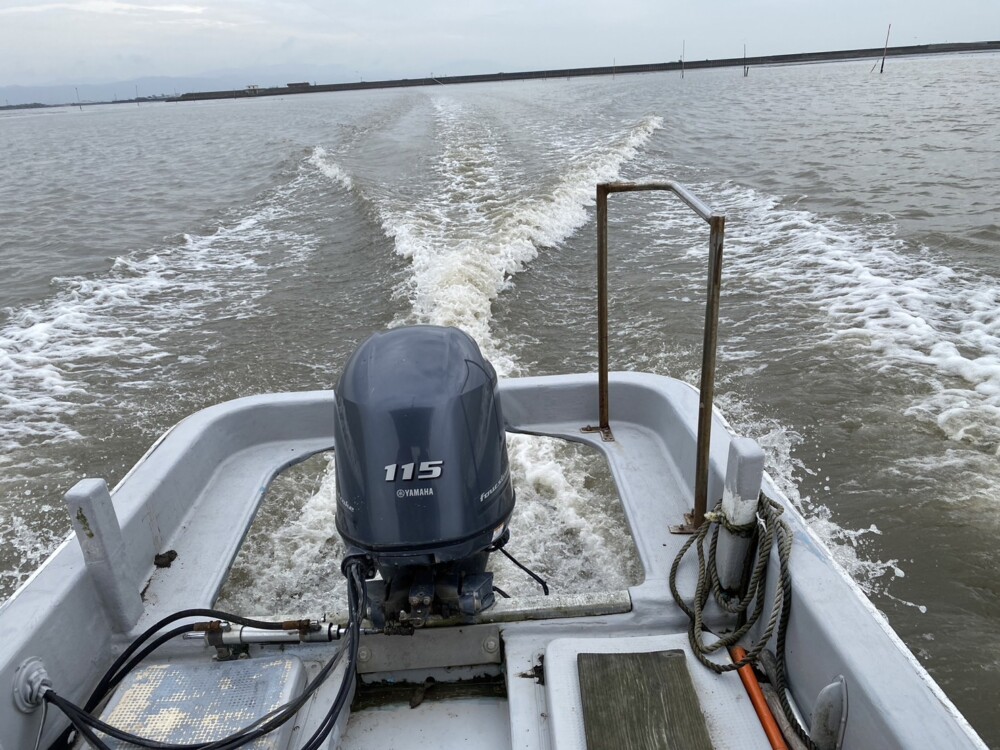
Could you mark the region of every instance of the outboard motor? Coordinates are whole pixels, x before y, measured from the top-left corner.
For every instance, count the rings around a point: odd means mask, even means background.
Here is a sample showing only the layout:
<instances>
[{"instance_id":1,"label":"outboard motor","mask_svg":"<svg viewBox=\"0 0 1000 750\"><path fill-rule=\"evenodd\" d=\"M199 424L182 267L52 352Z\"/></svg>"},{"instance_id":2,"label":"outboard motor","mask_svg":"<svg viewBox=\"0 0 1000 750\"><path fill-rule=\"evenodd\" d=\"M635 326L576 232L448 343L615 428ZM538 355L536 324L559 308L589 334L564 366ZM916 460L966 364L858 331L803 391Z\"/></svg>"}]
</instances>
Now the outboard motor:
<instances>
[{"instance_id":1,"label":"outboard motor","mask_svg":"<svg viewBox=\"0 0 1000 750\"><path fill-rule=\"evenodd\" d=\"M515 504L495 370L470 336L455 328L414 325L375 334L360 345L347 362L336 391L337 423L335 433L337 493L337 529L352 553L372 557L383 580L369 582L370 615L376 627L422 626L430 615L470 617L494 604L492 573L485 572L488 552L508 539L507 525Z\"/></svg>"}]
</instances>

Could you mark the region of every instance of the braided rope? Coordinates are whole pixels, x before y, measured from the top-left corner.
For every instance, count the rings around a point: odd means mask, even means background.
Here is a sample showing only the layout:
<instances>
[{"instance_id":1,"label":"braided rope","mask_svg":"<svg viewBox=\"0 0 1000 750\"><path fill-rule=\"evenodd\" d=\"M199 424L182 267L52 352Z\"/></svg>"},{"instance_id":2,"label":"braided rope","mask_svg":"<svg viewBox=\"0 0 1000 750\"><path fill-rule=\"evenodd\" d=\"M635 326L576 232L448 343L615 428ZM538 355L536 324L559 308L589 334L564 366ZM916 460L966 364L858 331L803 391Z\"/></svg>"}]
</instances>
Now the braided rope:
<instances>
[{"instance_id":1,"label":"braided rope","mask_svg":"<svg viewBox=\"0 0 1000 750\"><path fill-rule=\"evenodd\" d=\"M787 698L784 655L787 625L791 607L791 582L789 564L792 541L790 528L781 516L783 509L778 503L761 493L755 519L746 525L731 525L721 510L721 502L710 512L705 514L705 522L685 543L674 560L669 573L669 584L674 600L689 619L688 639L696 658L715 673L720 674L736 670L757 660L771 638L775 636L777 675L775 687L783 710L798 738L811 750L817 747L795 716ZM743 597L734 597L721 586L716 565L716 554L720 527L738 535L757 537L757 555ZM730 663L718 664L707 657L737 644L759 621L763 613L767 567L775 543L779 560L780 578L768 620L758 640L746 648L746 656ZM704 608L710 597L727 613L746 618L741 626L710 644L704 643L703 634L709 631L703 620ZM698 560L698 574L695 594L689 607L677 589L677 573L682 560L693 545L696 549ZM711 533L706 561L705 540Z\"/></svg>"}]
</instances>

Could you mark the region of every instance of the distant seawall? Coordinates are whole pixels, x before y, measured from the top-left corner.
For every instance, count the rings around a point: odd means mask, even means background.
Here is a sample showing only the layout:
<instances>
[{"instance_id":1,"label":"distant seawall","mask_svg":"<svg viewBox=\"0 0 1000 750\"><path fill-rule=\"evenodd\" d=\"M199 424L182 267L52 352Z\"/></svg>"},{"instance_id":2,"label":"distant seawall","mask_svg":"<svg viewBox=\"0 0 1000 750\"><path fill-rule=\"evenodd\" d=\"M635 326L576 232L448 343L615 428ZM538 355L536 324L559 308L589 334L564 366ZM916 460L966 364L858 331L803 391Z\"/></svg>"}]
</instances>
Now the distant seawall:
<instances>
[{"instance_id":1,"label":"distant seawall","mask_svg":"<svg viewBox=\"0 0 1000 750\"><path fill-rule=\"evenodd\" d=\"M862 49L749 57L681 61L646 64L496 73L484 74L328 84L298 83L283 87L266 87L231 90L187 93L164 99L170 102L218 99L245 98L310 93L475 83L628 74L746 66L753 67L828 62L858 59L881 58L884 48ZM1000 51L1000 41L933 44L889 47L885 54L889 57L914 56L949 53Z\"/></svg>"}]
</instances>

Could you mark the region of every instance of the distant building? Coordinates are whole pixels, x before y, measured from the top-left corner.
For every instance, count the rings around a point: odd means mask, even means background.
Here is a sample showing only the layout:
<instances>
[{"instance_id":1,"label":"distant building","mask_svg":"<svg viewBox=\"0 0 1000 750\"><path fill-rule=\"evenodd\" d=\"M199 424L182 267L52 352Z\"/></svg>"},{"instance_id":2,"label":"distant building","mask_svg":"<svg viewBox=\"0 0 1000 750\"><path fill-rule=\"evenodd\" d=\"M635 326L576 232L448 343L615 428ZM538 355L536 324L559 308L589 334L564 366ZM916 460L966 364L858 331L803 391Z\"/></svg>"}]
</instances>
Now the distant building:
<instances>
[{"instance_id":1,"label":"distant building","mask_svg":"<svg viewBox=\"0 0 1000 750\"><path fill-rule=\"evenodd\" d=\"M292 89L301 89L310 88L312 84L308 82L295 82L291 83L286 83L287 88Z\"/></svg>"}]
</instances>

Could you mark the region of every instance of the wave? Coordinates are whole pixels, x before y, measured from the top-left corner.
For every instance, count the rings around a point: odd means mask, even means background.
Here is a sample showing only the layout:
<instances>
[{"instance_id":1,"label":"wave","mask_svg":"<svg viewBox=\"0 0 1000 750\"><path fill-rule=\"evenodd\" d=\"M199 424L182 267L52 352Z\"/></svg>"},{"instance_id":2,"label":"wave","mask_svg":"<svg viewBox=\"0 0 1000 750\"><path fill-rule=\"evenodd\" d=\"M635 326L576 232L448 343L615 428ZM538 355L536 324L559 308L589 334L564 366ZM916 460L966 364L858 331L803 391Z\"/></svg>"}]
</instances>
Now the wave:
<instances>
[{"instance_id":1,"label":"wave","mask_svg":"<svg viewBox=\"0 0 1000 750\"><path fill-rule=\"evenodd\" d=\"M876 373L889 374L912 382L904 415L933 425L949 439L987 454L1000 455L1000 280L986 274L947 265L932 247L914 245L901 238L891 217L868 217L856 222L818 215L751 188L732 183L718 184L692 184L696 191L712 196L712 205L728 213L725 266L725 290L744 294L759 304L748 331L785 330L787 321L775 303L813 307L824 343ZM672 205L651 215L653 233L690 235L692 248L685 257L692 261L704 259L703 225L682 208ZM701 269L680 274L691 287L700 282Z\"/></svg>"},{"instance_id":2,"label":"wave","mask_svg":"<svg viewBox=\"0 0 1000 750\"><path fill-rule=\"evenodd\" d=\"M343 188L349 191L353 189L353 181L349 173L336 162L331 160L327 151L323 146L316 146L311 152L307 160L310 164L320 171L324 176L333 181L340 184Z\"/></svg>"},{"instance_id":3,"label":"wave","mask_svg":"<svg viewBox=\"0 0 1000 750\"><path fill-rule=\"evenodd\" d=\"M505 160L502 134L481 113L449 98L433 102L441 153L433 171L434 187L419 185L421 201L404 189L357 179L323 149L314 149L311 162L325 177L358 194L373 207L387 236L393 239L396 253L410 261L410 274L397 291L412 303L394 324L423 323L458 327L472 334L501 376L516 376L522 367L491 331L492 302L543 249L563 241L588 221L588 207L594 203L594 183L618 178L621 169L663 123L651 116L602 144L574 152L560 176L547 191L524 194L514 164ZM641 580L641 569L606 465L591 449L550 438L508 434L513 481L518 493L508 550L547 579L554 590L565 592L622 589ZM223 604L245 611L303 608L320 613L345 596L341 582L317 577L306 561L342 553L334 522L336 503L334 456L313 469L314 488L290 477L293 490L278 484L265 500L271 508L299 506L273 528L263 526L252 534L223 593ZM533 583L504 558L490 560L499 586L514 594L535 592Z\"/></svg>"},{"instance_id":4,"label":"wave","mask_svg":"<svg viewBox=\"0 0 1000 750\"><path fill-rule=\"evenodd\" d=\"M506 548L522 562L545 578L552 590L563 594L607 590L621 590L642 581L642 570L620 504L616 501L610 475L594 453L550 438L508 434L513 480L518 497L510 525L512 537ZM335 525L336 509L335 458L328 452L282 474L271 487L217 602L220 608L248 613L294 612L303 615L340 614L346 599L345 579L316 564L319 559L340 559L346 551ZM536 584L505 558L494 554L489 563L497 586L514 596L539 594Z\"/></svg>"},{"instance_id":5,"label":"wave","mask_svg":"<svg viewBox=\"0 0 1000 750\"><path fill-rule=\"evenodd\" d=\"M618 177L621 168L662 124L659 117L649 117L613 139L609 145L594 147L569 159L560 179L545 193L524 193L515 174L506 174L498 137L489 124L466 107L450 100L436 101L439 137L445 144L440 166L441 191L417 207L387 200L379 206L383 229L394 240L397 253L412 263L412 274L403 293L412 301L412 313L403 322L458 326L472 335L488 353L501 375L515 375L520 369L513 357L494 344L491 327L493 300L511 284L511 279L537 257L539 249L560 243L588 221L587 208L594 203L594 184Z\"/></svg>"},{"instance_id":6,"label":"wave","mask_svg":"<svg viewBox=\"0 0 1000 750\"><path fill-rule=\"evenodd\" d=\"M588 221L588 208L594 204L594 184L618 178L621 169L662 125L661 117L649 116L607 141L581 148L575 144L558 180L544 192L525 190L513 160L504 158L502 136L491 122L474 108L446 97L434 100L434 114L441 153L433 169L432 182L418 186L363 183L322 147L313 148L309 161L327 178L358 194L374 209L385 235L393 240L396 253L410 263L409 275L396 293L410 301L409 309L396 325L419 323L461 327L478 341L501 375L516 375L521 369L513 357L494 342L491 327L493 300L512 283L513 277L537 257L540 249L561 243Z\"/></svg>"},{"instance_id":7,"label":"wave","mask_svg":"<svg viewBox=\"0 0 1000 750\"><path fill-rule=\"evenodd\" d=\"M721 341L727 363L743 359L750 352L743 341L748 335L758 342L773 332L771 345L779 355L783 346L827 346L863 370L912 384L897 390L901 420L912 419L934 425L947 440L933 456L898 458L886 470L908 472L914 463L939 473L965 467L960 493L989 498L991 494L983 485L995 484L997 467L984 464L1000 450L1000 290L996 278L946 264L930 247L916 247L901 238L891 216L866 217L859 222L820 216L774 196L730 182L722 184L692 183L696 193L711 196L713 206L728 213L723 289L744 306L739 318L727 324L739 334ZM898 559L879 559L877 538L883 532L875 525L854 530L838 524L830 507L800 493L798 476L818 474L795 455L804 437L778 420L766 416L722 382L718 404L737 430L756 439L766 451L768 471L844 568L866 592L896 599L888 590L893 581L906 575ZM704 260L704 226L681 207L672 204L652 217L655 230L692 240L682 277L687 288L703 283L703 270L693 262ZM789 338L788 320L802 317L782 313L786 306L813 308L819 336ZM922 605L897 599L900 603L923 610Z\"/></svg>"},{"instance_id":8,"label":"wave","mask_svg":"<svg viewBox=\"0 0 1000 750\"><path fill-rule=\"evenodd\" d=\"M177 331L194 329L209 316L252 317L257 299L266 293L266 269L262 257L280 246L288 256L308 252L313 240L276 226L287 213L287 186L274 192L244 215L205 234L185 234L176 242L150 250L130 252L114 259L109 270L97 275L55 278L51 282L58 291L49 299L12 311L0 330L0 466L12 463L17 449L82 439L71 420L81 408L110 405L120 400L119 385L134 388L153 378L165 361L176 354L169 340Z\"/></svg>"},{"instance_id":9,"label":"wave","mask_svg":"<svg viewBox=\"0 0 1000 750\"><path fill-rule=\"evenodd\" d=\"M728 184L720 194L722 204L740 213L741 223L730 235L727 262L746 275L752 283L821 310L828 344L865 352L871 369L904 377L916 384L905 415L934 424L951 440L1000 456L1000 279L947 265L928 247L915 248L899 237L891 220L854 224L783 206L777 198Z\"/></svg>"}]
</instances>

